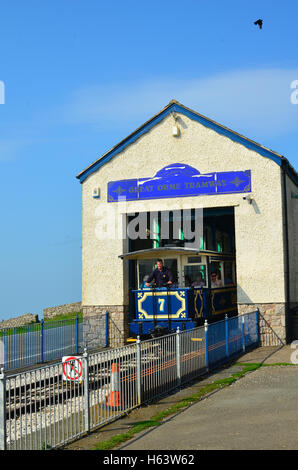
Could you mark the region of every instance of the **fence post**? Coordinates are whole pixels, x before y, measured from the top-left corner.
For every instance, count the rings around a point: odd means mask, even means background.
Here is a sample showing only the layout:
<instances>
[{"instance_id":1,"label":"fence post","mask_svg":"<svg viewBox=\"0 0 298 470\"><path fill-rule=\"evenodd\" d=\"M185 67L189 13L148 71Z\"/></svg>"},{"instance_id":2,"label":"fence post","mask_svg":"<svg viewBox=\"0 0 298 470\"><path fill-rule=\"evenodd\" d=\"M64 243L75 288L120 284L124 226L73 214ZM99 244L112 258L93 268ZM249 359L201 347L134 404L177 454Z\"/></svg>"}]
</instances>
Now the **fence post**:
<instances>
[{"instance_id":1,"label":"fence post","mask_svg":"<svg viewBox=\"0 0 298 470\"><path fill-rule=\"evenodd\" d=\"M256 342L259 347L259 308L257 308L256 311Z\"/></svg>"},{"instance_id":2,"label":"fence post","mask_svg":"<svg viewBox=\"0 0 298 470\"><path fill-rule=\"evenodd\" d=\"M85 431L88 432L90 431L90 418L89 397L89 374L88 359L88 355L87 348L85 345L83 356L83 376L84 398L84 413Z\"/></svg>"},{"instance_id":3,"label":"fence post","mask_svg":"<svg viewBox=\"0 0 298 470\"><path fill-rule=\"evenodd\" d=\"M3 366L2 368L1 366L0 377L0 450L6 450L6 379Z\"/></svg>"},{"instance_id":4,"label":"fence post","mask_svg":"<svg viewBox=\"0 0 298 470\"><path fill-rule=\"evenodd\" d=\"M141 343L140 338L141 337L137 336L136 349L136 367L137 395L137 401L138 405L140 405L142 401L142 393L141 374Z\"/></svg>"},{"instance_id":5,"label":"fence post","mask_svg":"<svg viewBox=\"0 0 298 470\"><path fill-rule=\"evenodd\" d=\"M108 347L109 345L109 313L110 312L106 311L105 318L105 347Z\"/></svg>"},{"instance_id":6,"label":"fence post","mask_svg":"<svg viewBox=\"0 0 298 470\"><path fill-rule=\"evenodd\" d=\"M225 331L226 347L226 356L228 359L229 355L229 332L228 317L226 313L225 318Z\"/></svg>"},{"instance_id":7,"label":"fence post","mask_svg":"<svg viewBox=\"0 0 298 470\"><path fill-rule=\"evenodd\" d=\"M176 354L177 372L177 386L180 387L181 385L181 360L180 345L180 341L181 333L179 328L178 326L176 333Z\"/></svg>"},{"instance_id":8,"label":"fence post","mask_svg":"<svg viewBox=\"0 0 298 470\"><path fill-rule=\"evenodd\" d=\"M206 370L209 371L209 353L208 336L208 323L206 318L204 325L205 329L205 350L206 366Z\"/></svg>"},{"instance_id":9,"label":"fence post","mask_svg":"<svg viewBox=\"0 0 298 470\"><path fill-rule=\"evenodd\" d=\"M79 322L78 315L76 315L76 354L78 354L79 348Z\"/></svg>"},{"instance_id":10,"label":"fence post","mask_svg":"<svg viewBox=\"0 0 298 470\"><path fill-rule=\"evenodd\" d=\"M245 326L245 315L242 315L242 348L244 353L245 351L245 328L244 330Z\"/></svg>"},{"instance_id":11,"label":"fence post","mask_svg":"<svg viewBox=\"0 0 298 470\"><path fill-rule=\"evenodd\" d=\"M44 343L44 321L42 318L41 322L40 339L40 358L41 358L40 362L43 362L44 360Z\"/></svg>"}]
</instances>

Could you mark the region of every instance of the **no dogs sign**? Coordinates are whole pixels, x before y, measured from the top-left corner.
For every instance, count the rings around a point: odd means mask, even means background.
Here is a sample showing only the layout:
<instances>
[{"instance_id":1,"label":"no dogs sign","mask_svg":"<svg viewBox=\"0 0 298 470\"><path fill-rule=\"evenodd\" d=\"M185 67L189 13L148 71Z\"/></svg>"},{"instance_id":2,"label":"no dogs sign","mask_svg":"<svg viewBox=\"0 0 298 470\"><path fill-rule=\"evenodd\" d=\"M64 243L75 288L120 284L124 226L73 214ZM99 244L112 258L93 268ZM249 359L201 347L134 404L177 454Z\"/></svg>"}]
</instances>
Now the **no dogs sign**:
<instances>
[{"instance_id":1,"label":"no dogs sign","mask_svg":"<svg viewBox=\"0 0 298 470\"><path fill-rule=\"evenodd\" d=\"M63 376L64 380L73 381L81 381L82 377L82 358L78 356L64 356L62 359Z\"/></svg>"}]
</instances>

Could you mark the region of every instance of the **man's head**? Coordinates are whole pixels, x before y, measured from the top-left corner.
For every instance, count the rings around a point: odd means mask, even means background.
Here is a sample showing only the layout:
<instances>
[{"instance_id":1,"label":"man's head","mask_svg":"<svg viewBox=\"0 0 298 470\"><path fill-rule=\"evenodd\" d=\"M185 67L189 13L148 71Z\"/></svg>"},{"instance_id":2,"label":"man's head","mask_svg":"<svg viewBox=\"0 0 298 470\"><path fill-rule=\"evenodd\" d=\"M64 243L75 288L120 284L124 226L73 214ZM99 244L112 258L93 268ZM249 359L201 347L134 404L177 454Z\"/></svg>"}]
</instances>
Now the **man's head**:
<instances>
[{"instance_id":1,"label":"man's head","mask_svg":"<svg viewBox=\"0 0 298 470\"><path fill-rule=\"evenodd\" d=\"M219 271L215 270L217 271L212 272L211 275L211 279L214 283L218 278L219 280Z\"/></svg>"},{"instance_id":2,"label":"man's head","mask_svg":"<svg viewBox=\"0 0 298 470\"><path fill-rule=\"evenodd\" d=\"M157 269L161 271L163 267L163 261L160 259L158 259L157 262Z\"/></svg>"}]
</instances>

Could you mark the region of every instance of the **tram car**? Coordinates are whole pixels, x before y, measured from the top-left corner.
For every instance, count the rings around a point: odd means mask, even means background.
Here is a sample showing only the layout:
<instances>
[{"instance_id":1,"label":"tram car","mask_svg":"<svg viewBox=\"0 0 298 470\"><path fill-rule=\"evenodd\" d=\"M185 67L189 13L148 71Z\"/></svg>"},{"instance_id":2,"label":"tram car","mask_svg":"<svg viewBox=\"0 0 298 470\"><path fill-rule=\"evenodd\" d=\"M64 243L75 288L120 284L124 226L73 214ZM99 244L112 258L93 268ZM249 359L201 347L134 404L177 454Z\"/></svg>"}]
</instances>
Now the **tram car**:
<instances>
[{"instance_id":1,"label":"tram car","mask_svg":"<svg viewBox=\"0 0 298 470\"><path fill-rule=\"evenodd\" d=\"M138 284L136 289L131 289L129 302L130 312L129 327L130 337L140 336L142 338L155 337L176 331L178 327L182 330L188 330L204 324L206 318L208 323L224 319L225 315L232 316L237 316L237 295L235 265L235 254L204 250L195 250L182 247L166 247L142 250L133 255L137 263L137 274ZM157 258L163 259L163 264L171 271L174 281L173 285L158 288L153 286L146 287L146 276L155 269Z\"/></svg>"}]
</instances>

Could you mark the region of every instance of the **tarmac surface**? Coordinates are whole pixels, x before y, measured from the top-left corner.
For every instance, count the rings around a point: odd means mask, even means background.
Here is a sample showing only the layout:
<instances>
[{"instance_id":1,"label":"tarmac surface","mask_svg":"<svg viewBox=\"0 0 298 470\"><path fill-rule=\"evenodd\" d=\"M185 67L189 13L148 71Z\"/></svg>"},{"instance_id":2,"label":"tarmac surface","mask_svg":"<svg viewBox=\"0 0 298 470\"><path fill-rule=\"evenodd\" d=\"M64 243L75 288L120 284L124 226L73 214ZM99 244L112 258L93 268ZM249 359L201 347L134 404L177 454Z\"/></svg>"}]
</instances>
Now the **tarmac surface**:
<instances>
[{"instance_id":1,"label":"tarmac surface","mask_svg":"<svg viewBox=\"0 0 298 470\"><path fill-rule=\"evenodd\" d=\"M237 362L249 364L258 363L271 365L271 367L263 367L248 373L228 387L215 391L187 408L165 420L160 426L147 429L120 446L114 448L115 453L119 450L187 450L228 449L254 450L269 449L298 449L298 365L274 365L278 363L291 364L291 355L294 351L288 346L283 347L261 347L238 358ZM67 446L68 450L77 450L92 449L97 443L108 439L114 435L128 431L134 424L148 419L186 397L192 396L205 385L232 375L243 368L237 364L230 364L203 377L173 394L167 396L148 406L143 406L133 411L129 415L94 432L88 436Z\"/></svg>"},{"instance_id":2,"label":"tarmac surface","mask_svg":"<svg viewBox=\"0 0 298 470\"><path fill-rule=\"evenodd\" d=\"M144 433L121 447L124 450L225 450L298 449L298 366L275 366L263 367L246 375L231 385L210 395L205 399L194 404L158 427ZM264 359L264 351L257 350L241 358L241 362L251 363L260 362L271 364L283 362L290 362L291 349L285 347Z\"/></svg>"}]
</instances>

